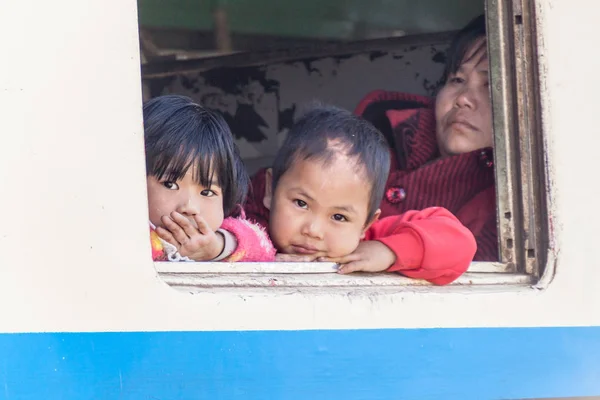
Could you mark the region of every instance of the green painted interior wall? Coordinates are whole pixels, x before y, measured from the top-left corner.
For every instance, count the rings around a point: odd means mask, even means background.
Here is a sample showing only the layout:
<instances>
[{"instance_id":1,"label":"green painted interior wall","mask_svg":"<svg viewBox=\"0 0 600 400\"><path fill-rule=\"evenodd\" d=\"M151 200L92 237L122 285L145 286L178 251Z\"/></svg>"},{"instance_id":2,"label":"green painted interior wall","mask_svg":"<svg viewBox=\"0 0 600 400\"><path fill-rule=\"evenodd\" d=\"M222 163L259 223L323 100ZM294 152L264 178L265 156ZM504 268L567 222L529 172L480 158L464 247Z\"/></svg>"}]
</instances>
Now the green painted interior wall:
<instances>
[{"instance_id":1,"label":"green painted interior wall","mask_svg":"<svg viewBox=\"0 0 600 400\"><path fill-rule=\"evenodd\" d=\"M218 5L226 10L231 31L240 34L253 34L289 37L338 39L347 40L360 38L363 32L378 31L401 30L409 34L446 31L458 29L467 23L470 19L483 12L483 0L304 0L298 1L270 0L138 0L140 22L142 26L156 28L168 28L210 31L213 27L211 10Z\"/></svg>"}]
</instances>

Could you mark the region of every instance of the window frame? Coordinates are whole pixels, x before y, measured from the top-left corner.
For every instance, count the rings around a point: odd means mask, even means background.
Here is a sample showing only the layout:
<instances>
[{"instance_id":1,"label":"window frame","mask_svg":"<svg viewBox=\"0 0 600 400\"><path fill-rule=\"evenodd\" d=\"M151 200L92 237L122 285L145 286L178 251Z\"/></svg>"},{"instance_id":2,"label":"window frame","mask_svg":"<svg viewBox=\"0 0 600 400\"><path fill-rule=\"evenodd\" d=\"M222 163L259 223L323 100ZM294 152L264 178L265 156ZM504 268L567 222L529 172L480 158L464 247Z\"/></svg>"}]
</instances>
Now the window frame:
<instances>
[{"instance_id":1,"label":"window frame","mask_svg":"<svg viewBox=\"0 0 600 400\"><path fill-rule=\"evenodd\" d=\"M156 262L155 266L160 277L170 286L180 290L191 292L197 291L237 289L255 291L269 290L282 291L299 291L304 292L317 291L325 288L346 291L354 289L375 290L377 294L381 294L405 290L432 290L431 284L426 281L408 278L392 273L357 273L342 275L335 273L336 263L226 263L212 262L208 263L184 262L175 263L169 262ZM501 285L510 285L521 288L531 287L532 275L502 272L503 263L472 263L470 269L449 286L453 287L477 286L494 287Z\"/></svg>"},{"instance_id":2,"label":"window frame","mask_svg":"<svg viewBox=\"0 0 600 400\"><path fill-rule=\"evenodd\" d=\"M548 266L549 232L547 203L548 189L544 140L541 122L541 108L539 94L535 87L539 82L536 45L534 0L486 0L488 45L490 62L491 90L494 132L504 132L503 136L495 133L495 160L498 236L500 260L516 272L529 274L537 279L541 278ZM547 273L554 273L548 268Z\"/></svg>"},{"instance_id":3,"label":"window frame","mask_svg":"<svg viewBox=\"0 0 600 400\"><path fill-rule=\"evenodd\" d=\"M549 188L539 92L536 87L539 83L534 0L485 0L489 60L492 85L490 89L495 137L495 161L499 262L473 262L468 271L450 286L489 286L546 288L554 275L554 266L550 243L548 204ZM398 290L403 287L432 289L428 283L388 273L337 275L333 263L238 263L208 262L198 263L184 262L180 263L154 262L155 268L161 278L170 285L187 291L211 289L237 289L241 290L275 288L304 290L330 288L370 288ZM144 76L151 79L162 78L169 74L197 71L222 66L229 67L301 58L317 54L373 51L383 47L388 50L406 43L406 37L348 43L316 49L293 49L245 54L236 54L199 60L177 61L159 65L146 65Z\"/></svg>"}]
</instances>

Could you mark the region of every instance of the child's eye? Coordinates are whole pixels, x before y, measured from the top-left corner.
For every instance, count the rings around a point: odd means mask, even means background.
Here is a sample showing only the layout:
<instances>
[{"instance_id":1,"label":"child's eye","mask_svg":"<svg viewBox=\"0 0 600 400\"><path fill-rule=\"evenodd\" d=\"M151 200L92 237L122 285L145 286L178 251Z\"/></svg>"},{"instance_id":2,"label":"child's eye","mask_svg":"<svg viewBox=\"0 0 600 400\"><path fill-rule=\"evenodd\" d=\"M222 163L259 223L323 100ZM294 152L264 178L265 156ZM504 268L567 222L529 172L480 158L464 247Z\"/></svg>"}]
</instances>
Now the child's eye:
<instances>
[{"instance_id":1,"label":"child's eye","mask_svg":"<svg viewBox=\"0 0 600 400\"><path fill-rule=\"evenodd\" d=\"M299 199L295 199L294 202L297 206L304 209L307 208L307 203L304 201Z\"/></svg>"},{"instance_id":2,"label":"child's eye","mask_svg":"<svg viewBox=\"0 0 600 400\"><path fill-rule=\"evenodd\" d=\"M204 189L206 190L201 191L201 195L206 197L210 197L217 196L217 195L214 191L209 189Z\"/></svg>"},{"instance_id":3,"label":"child's eye","mask_svg":"<svg viewBox=\"0 0 600 400\"><path fill-rule=\"evenodd\" d=\"M163 186L167 188L168 189L173 190L177 190L179 189L179 185L178 187L177 183L170 181L164 181L166 182L162 182Z\"/></svg>"},{"instance_id":4,"label":"child's eye","mask_svg":"<svg viewBox=\"0 0 600 400\"><path fill-rule=\"evenodd\" d=\"M349 220L343 215L339 214L335 214L331 217L336 221L341 222L345 222Z\"/></svg>"}]
</instances>

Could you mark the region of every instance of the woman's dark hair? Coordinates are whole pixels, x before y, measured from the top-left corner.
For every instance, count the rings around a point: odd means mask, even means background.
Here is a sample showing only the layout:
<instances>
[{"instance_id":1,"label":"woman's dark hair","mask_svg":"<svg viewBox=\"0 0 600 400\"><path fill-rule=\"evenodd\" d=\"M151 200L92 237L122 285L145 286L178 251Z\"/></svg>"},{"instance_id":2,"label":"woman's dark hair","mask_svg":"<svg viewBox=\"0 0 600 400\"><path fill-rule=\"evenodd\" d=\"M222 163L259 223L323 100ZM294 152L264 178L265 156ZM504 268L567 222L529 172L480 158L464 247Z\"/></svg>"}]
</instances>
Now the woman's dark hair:
<instances>
[{"instance_id":1,"label":"woman's dark hair","mask_svg":"<svg viewBox=\"0 0 600 400\"><path fill-rule=\"evenodd\" d=\"M464 28L460 30L454 38L448 50L447 55L446 63L442 80L442 84L446 82L449 76L456 73L462 64L469 60L464 59L468 51L475 42L482 37L486 37L486 32L485 15L482 14L469 22ZM487 46L487 41L484 40L480 46Z\"/></svg>"},{"instance_id":2,"label":"woman's dark hair","mask_svg":"<svg viewBox=\"0 0 600 400\"><path fill-rule=\"evenodd\" d=\"M244 202L248 191L249 179L229 128L222 116L195 103L190 98L177 95L168 95L155 98L144 104L143 111L145 136L146 170L147 176L153 176L160 180L176 181L184 177L190 167L195 166L193 177L198 183L206 187L210 186L215 175L223 192L223 204L225 216L229 216L234 210L236 205Z\"/></svg>"},{"instance_id":3,"label":"woman's dark hair","mask_svg":"<svg viewBox=\"0 0 600 400\"><path fill-rule=\"evenodd\" d=\"M370 199L367 222L373 217L381 202L389 172L390 164L390 154L389 147L384 137L372 124L360 117L354 115L346 110L332 106L315 104L295 122L277 154L273 164L273 192L281 178L294 162L301 160L312 160L321 161L326 165L333 161L335 156L342 152L347 156L355 158L357 168L364 172L366 180L370 183ZM331 146L333 141L340 145Z\"/></svg>"}]
</instances>

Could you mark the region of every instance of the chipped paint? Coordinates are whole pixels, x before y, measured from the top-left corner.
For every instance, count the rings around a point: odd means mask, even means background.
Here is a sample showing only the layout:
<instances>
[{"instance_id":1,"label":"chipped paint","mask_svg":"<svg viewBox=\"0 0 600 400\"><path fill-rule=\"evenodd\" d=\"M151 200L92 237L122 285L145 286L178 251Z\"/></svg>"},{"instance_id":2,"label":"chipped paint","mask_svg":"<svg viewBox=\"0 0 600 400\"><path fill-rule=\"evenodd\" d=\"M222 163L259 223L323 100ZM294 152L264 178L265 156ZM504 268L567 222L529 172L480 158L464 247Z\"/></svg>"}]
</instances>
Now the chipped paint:
<instances>
[{"instance_id":1,"label":"chipped paint","mask_svg":"<svg viewBox=\"0 0 600 400\"><path fill-rule=\"evenodd\" d=\"M358 54L305 59L259 66L231 68L219 68L192 74L182 74L174 77L151 81L145 85L151 90L151 95L146 97L175 93L189 96L207 107L220 111L232 129L241 153L251 172L270 163L294 118L309 102L319 100L353 110L364 95L375 89L394 90L433 96L439 84L443 69L447 44L433 44L408 45L393 51L371 51Z\"/></svg>"}]
</instances>

